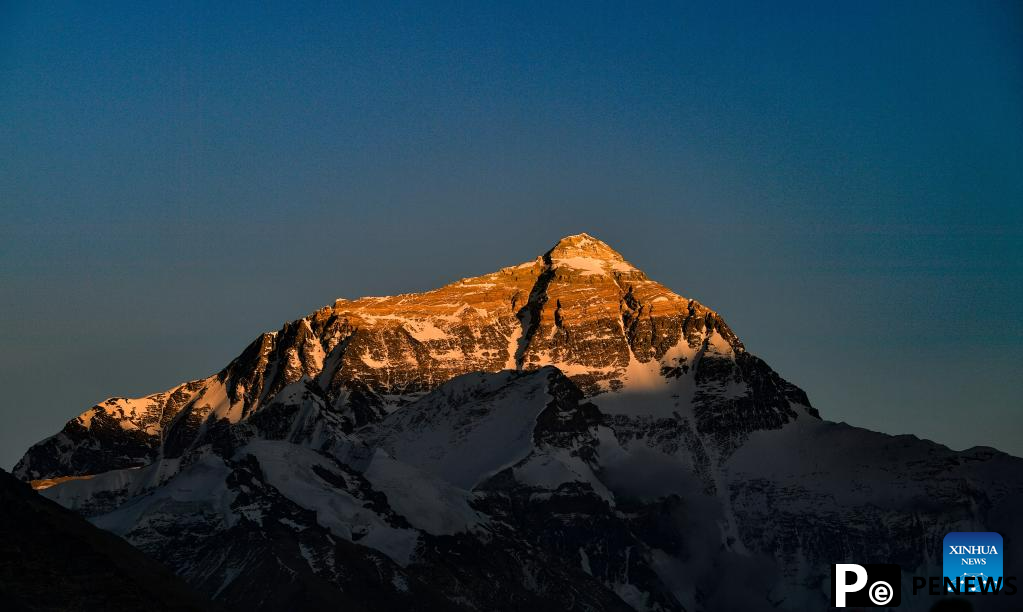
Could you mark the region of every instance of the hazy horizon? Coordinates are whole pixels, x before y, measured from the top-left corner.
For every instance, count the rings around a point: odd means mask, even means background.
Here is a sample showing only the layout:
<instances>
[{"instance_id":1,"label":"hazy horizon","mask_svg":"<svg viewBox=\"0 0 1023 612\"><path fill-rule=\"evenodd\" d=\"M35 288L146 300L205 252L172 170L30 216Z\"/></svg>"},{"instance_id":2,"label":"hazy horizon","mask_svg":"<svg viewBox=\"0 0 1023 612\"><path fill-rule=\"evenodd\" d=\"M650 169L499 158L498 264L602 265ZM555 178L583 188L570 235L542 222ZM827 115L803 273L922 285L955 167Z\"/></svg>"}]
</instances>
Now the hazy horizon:
<instances>
[{"instance_id":1,"label":"hazy horizon","mask_svg":"<svg viewBox=\"0 0 1023 612\"><path fill-rule=\"evenodd\" d=\"M719 312L749 349L808 395L824 418L894 434L909 433L959 449L983 444L1023 457L1023 112L1023 10L1018 3L855 5L589 7L582 5L331 7L240 8L186 3L172 9L110 4L96 10L68 4L0 7L0 266L0 291L7 334L0 360L4 429L0 436L0 466L8 470L29 447L105 397L146 395L220 370L258 334L340 298L421 291L532 259L569 233L590 232L662 284Z\"/></svg>"}]
</instances>

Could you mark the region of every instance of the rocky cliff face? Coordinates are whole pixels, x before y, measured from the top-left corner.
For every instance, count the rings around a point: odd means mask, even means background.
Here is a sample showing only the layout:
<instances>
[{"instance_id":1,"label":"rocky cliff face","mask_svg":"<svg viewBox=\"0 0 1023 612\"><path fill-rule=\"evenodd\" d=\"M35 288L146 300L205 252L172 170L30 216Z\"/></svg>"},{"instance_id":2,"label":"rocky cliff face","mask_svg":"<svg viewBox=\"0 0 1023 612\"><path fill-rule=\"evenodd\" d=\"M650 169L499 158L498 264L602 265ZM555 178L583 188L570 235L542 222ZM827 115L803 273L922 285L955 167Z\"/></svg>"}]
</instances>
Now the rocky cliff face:
<instances>
[{"instance_id":1,"label":"rocky cliff face","mask_svg":"<svg viewBox=\"0 0 1023 612\"><path fill-rule=\"evenodd\" d=\"M536 260L420 294L342 300L258 338L219 373L143 399L114 398L81 414L56 435L32 447L15 469L19 478L47 482L43 494L90 517L168 565L206 594L237 609L327 609L339 600L366 609L520 609L651 610L807 609L825 606L831 562L899 562L909 572L933 569L945 531L989 529L1017 533L1011 517L1023 507L1022 461L986 448L960 453L915 438L886 436L822 421L804 393L747 351L719 315L647 278L602 241L583 234L566 238Z\"/></svg>"}]
</instances>

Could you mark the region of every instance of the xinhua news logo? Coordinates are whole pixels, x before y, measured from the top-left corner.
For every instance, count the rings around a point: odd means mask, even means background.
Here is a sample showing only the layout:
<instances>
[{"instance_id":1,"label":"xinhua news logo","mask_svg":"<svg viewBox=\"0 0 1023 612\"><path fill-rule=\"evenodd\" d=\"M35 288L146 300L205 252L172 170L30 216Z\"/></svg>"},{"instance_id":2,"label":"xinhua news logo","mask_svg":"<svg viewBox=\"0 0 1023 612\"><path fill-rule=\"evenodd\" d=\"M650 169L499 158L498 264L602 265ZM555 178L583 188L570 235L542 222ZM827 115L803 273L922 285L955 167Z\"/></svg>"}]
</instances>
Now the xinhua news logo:
<instances>
[{"instance_id":1,"label":"xinhua news logo","mask_svg":"<svg viewBox=\"0 0 1023 612\"><path fill-rule=\"evenodd\" d=\"M993 532L951 532L946 535L943 542L943 574L946 590L953 591L953 585L958 584L960 589L965 593L988 591L988 585L994 591L1003 584L1003 540L1000 534Z\"/></svg>"},{"instance_id":2,"label":"xinhua news logo","mask_svg":"<svg viewBox=\"0 0 1023 612\"><path fill-rule=\"evenodd\" d=\"M901 570L898 564L847 564L832 565L831 592L832 605L836 607L895 607L901 604Z\"/></svg>"}]
</instances>

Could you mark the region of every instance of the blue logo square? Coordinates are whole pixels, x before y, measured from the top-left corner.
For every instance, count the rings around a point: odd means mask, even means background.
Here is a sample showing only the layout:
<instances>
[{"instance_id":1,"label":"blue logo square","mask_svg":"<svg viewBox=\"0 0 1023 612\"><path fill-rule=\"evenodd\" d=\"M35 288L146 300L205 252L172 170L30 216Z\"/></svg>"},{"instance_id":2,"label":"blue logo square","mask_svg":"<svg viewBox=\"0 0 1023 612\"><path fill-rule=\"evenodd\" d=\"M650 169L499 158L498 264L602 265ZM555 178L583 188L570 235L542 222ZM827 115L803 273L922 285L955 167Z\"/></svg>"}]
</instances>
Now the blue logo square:
<instances>
[{"instance_id":1,"label":"blue logo square","mask_svg":"<svg viewBox=\"0 0 1023 612\"><path fill-rule=\"evenodd\" d=\"M1000 582L1003 577L1003 540L1000 534L993 532L951 532L946 535L943 542L943 575L954 584L957 578L960 580L960 593L980 593L984 591L978 581L983 581L985 588L991 580L994 586L1005 586ZM970 577L974 578L968 586L965 581Z\"/></svg>"}]
</instances>

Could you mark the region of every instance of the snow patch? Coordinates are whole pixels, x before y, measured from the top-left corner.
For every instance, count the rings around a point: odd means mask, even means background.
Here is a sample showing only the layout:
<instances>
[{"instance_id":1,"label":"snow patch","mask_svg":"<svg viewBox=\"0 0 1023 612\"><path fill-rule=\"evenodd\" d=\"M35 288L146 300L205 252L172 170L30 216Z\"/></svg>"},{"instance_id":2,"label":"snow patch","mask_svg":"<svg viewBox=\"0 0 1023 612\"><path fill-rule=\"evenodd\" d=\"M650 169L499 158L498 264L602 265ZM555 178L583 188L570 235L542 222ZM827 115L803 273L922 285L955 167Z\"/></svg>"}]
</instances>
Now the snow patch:
<instances>
[{"instance_id":1,"label":"snow patch","mask_svg":"<svg viewBox=\"0 0 1023 612\"><path fill-rule=\"evenodd\" d=\"M487 521L486 517L471 508L470 503L474 494L446 483L428 473L389 457L385 452L377 451L364 475L373 484L374 488L384 493L390 506L417 528L434 535L450 535L468 531Z\"/></svg>"}]
</instances>

